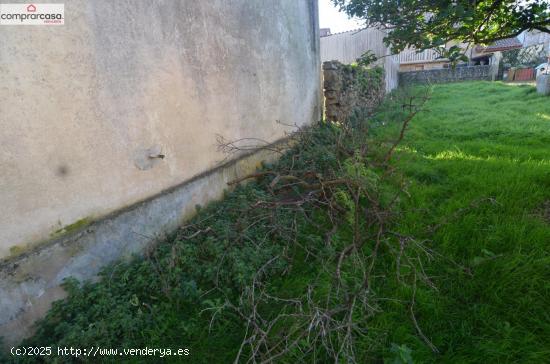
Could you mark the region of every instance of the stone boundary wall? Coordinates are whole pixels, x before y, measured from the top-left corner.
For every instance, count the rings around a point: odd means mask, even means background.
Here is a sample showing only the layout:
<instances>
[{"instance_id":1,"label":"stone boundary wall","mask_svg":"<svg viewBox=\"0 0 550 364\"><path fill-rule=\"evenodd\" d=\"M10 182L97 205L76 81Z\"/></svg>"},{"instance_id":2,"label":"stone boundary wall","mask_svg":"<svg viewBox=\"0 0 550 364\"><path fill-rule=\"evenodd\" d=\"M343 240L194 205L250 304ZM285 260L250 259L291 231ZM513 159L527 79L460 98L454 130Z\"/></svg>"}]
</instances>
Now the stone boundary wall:
<instances>
[{"instance_id":1,"label":"stone boundary wall","mask_svg":"<svg viewBox=\"0 0 550 364\"><path fill-rule=\"evenodd\" d=\"M352 64L367 51L371 51L378 59L375 65L384 67L385 72L386 92L389 92L398 87L398 83L399 63L395 57L391 55L391 49L383 42L387 34L383 31L373 27L338 33L325 36L320 38L320 44L321 62L326 62L336 60L344 64Z\"/></svg>"},{"instance_id":2,"label":"stone boundary wall","mask_svg":"<svg viewBox=\"0 0 550 364\"><path fill-rule=\"evenodd\" d=\"M325 118L330 121L346 121L355 111L360 110L370 112L381 103L385 95L385 85L384 70L379 67L371 69L359 66L351 65L345 65L337 61L323 62L324 91L325 99Z\"/></svg>"},{"instance_id":3,"label":"stone boundary wall","mask_svg":"<svg viewBox=\"0 0 550 364\"><path fill-rule=\"evenodd\" d=\"M437 69L418 71L404 72L400 72L399 77L400 85L404 85L416 83L441 83L456 82L476 80L491 80L493 75L492 65L483 65L481 66L456 67L455 69L448 68L444 69Z\"/></svg>"}]
</instances>

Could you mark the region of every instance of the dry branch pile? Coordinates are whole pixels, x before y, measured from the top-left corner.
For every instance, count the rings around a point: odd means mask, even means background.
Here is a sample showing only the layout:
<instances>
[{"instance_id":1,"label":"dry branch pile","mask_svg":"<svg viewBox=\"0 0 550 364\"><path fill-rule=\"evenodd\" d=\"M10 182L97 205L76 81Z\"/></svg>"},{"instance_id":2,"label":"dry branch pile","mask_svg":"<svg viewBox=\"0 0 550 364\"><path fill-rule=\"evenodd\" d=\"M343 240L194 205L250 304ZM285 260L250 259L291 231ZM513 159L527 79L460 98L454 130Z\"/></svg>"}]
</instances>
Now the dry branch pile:
<instances>
[{"instance_id":1,"label":"dry branch pile","mask_svg":"<svg viewBox=\"0 0 550 364\"><path fill-rule=\"evenodd\" d=\"M304 129L297 128L287 141L288 150L281 149L284 145L271 146L258 139L228 141L219 136L220 148L228 153L243 153L268 148L281 153L280 161L231 183L236 187L224 200L208 205L173 237L151 248L145 257L128 262L121 261L106 269L98 282L81 285L74 280L67 282L68 299L57 303L38 326L36 335L24 343L31 346L178 347L187 343L192 353L201 352L201 362L267 363L272 362L337 362L360 363L371 361L372 347L383 340L369 325L388 302L405 302L412 326L432 350L437 350L422 330L422 321L415 316L415 299L420 293L416 288L433 286L422 264L436 255L421 242L400 232L396 225L401 200L407 193L407 184L390 161L411 120L427 100L427 93L391 95L385 113L393 123L402 123L401 133L385 144L371 145L367 142L370 119L357 113L345 123L323 122ZM392 296L383 292L398 292Z\"/></svg>"},{"instance_id":2,"label":"dry branch pile","mask_svg":"<svg viewBox=\"0 0 550 364\"><path fill-rule=\"evenodd\" d=\"M269 191L269 199L256 201L252 206L259 221L268 221L272 229L269 234L277 235L286 242L280 254L273 256L258 268L250 282L243 287L237 303L228 299L213 310L218 314L225 310L233 310L246 324L246 333L234 362L267 363L285 358L300 362L306 360L328 360L336 362L360 362L356 341L368 333L367 319L377 313L379 299L389 299L377 295L378 282L391 276L412 290L410 314L419 334L433 350L438 351L423 333L414 316L414 296L418 280L431 285L422 268L422 259L431 259L431 253L412 237L400 235L392 230L399 200L406 191L404 181L389 163L394 151L401 140L410 121L422 108L428 97L426 92L394 100L392 106L400 105L400 112L401 132L384 153L380 150L370 151L367 141L368 123L363 117L351 118L345 123L326 124L296 131L292 136L293 151L285 155L275 170L267 168L262 171L239 179L231 184L236 184L254 178ZM314 266L306 280L290 291L281 288L273 277L275 272L282 277L294 275L294 266ZM238 143L222 141L219 148L236 152ZM314 231L301 231L302 225L315 226ZM282 261L283 271L273 267ZM395 272L387 271L389 265Z\"/></svg>"}]
</instances>

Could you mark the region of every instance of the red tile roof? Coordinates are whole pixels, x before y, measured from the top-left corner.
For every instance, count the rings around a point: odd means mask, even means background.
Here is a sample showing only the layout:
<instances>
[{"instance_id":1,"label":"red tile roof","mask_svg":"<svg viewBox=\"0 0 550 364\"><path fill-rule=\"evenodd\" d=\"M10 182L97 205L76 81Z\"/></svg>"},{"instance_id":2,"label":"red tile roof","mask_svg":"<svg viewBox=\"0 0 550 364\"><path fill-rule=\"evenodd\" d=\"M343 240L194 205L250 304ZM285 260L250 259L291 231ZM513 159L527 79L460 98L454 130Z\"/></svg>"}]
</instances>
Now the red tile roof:
<instances>
[{"instance_id":1,"label":"red tile roof","mask_svg":"<svg viewBox=\"0 0 550 364\"><path fill-rule=\"evenodd\" d=\"M513 49L520 48L522 47L522 43L515 37L511 38L507 38L495 41L494 43L488 46L483 49L483 52L488 53L492 52L509 50Z\"/></svg>"}]
</instances>

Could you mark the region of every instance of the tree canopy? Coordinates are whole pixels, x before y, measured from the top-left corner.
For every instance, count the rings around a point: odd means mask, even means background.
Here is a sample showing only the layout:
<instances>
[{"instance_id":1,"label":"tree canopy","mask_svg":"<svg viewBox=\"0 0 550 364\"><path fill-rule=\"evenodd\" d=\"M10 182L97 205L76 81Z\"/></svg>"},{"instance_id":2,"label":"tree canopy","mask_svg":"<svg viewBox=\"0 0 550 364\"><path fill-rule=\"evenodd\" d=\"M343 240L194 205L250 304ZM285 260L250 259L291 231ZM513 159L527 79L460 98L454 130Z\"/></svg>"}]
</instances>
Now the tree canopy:
<instances>
[{"instance_id":1,"label":"tree canopy","mask_svg":"<svg viewBox=\"0 0 550 364\"><path fill-rule=\"evenodd\" d=\"M444 47L451 41L462 43L486 45L498 40L518 35L525 30L537 30L550 33L550 0L413 0L332 0L335 5L350 16L363 19L366 26L373 26L388 30L386 41L396 53L410 46L420 50L431 48L439 49L446 58L458 57L461 52L458 46Z\"/></svg>"}]
</instances>

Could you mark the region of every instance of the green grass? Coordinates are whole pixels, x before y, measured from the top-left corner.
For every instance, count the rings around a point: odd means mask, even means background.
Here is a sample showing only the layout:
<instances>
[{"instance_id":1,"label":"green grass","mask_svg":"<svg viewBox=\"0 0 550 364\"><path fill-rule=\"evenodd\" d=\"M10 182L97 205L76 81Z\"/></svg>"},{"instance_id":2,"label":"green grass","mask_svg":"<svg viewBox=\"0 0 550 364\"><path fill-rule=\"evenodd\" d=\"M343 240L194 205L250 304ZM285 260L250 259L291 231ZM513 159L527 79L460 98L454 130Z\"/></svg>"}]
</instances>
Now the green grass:
<instances>
[{"instance_id":1,"label":"green grass","mask_svg":"<svg viewBox=\"0 0 550 364\"><path fill-rule=\"evenodd\" d=\"M513 86L500 83L472 82L434 86L432 98L426 106L428 110L414 118L397 154L397 165L412 182L408 190L412 198L403 203L399 230L428 240L427 245L446 259L436 257L424 268L439 291L424 289L418 293L417 318L423 332L441 352L435 356L416 335L404 307L391 305L371 323L376 329L389 334L389 341L409 345L417 362L482 363L537 363L550 362L550 221L544 221L541 211L545 202L550 200L550 99L538 95L532 86ZM374 140L381 141L395 135L398 126L390 123L387 127L373 128ZM426 233L426 226L445 222L434 234Z\"/></svg>"},{"instance_id":2,"label":"green grass","mask_svg":"<svg viewBox=\"0 0 550 364\"><path fill-rule=\"evenodd\" d=\"M372 302L377 311L372 316L358 314L355 321L368 329L357 339L356 353L361 362L393 362L399 351L405 359L409 351L415 363L549 363L550 315L550 222L545 220L542 210L550 197L550 98L538 96L531 86L511 86L500 83L474 82L435 86L426 110L414 117L405 138L396 151L393 162L406 177L408 197L401 199L392 231L415 237L431 254L417 257L431 284L418 283L413 310L418 326L411 319L411 272L401 267L404 284L396 279L395 255L381 248ZM275 296L295 297L304 293L311 282L317 278L316 294L321 298L334 278L322 270L319 263L332 264L330 260L317 260L295 245L289 248L289 236L320 255L332 256L334 249L349 245L351 226L343 218L328 249L325 240L329 227L325 212L317 207L308 217L281 207L268 220L264 210L253 207L257 201L275 202L277 198L268 192L273 176L237 188L224 199L201 210L188 227L152 250L146 257L118 263L104 270L101 281L80 286L74 282L68 283L69 299L57 303L40 325L35 336L26 341L25 345L124 348L156 347L161 348L191 347L190 358L168 357L168 362L232 363L245 333L245 321L229 309L212 319L212 312L225 301L237 303L241 291L248 285L259 267L276 255L288 256L269 269L268 285ZM340 156L334 146L340 135L338 126L320 123L311 134L309 143L299 144L276 165L268 167L282 172L291 165L298 170L314 170L327 179L341 177L338 167L354 159ZM393 107L370 120L369 148L374 155L382 153L401 128L395 120L399 110ZM125 357L126 362L158 362L158 358ZM265 315L278 314L279 304L262 308ZM418 328L439 351L434 354L419 334ZM274 231L271 220L296 231ZM348 143L351 149L363 138L362 133ZM279 362L296 363L292 352ZM315 362L326 362L320 349ZM348 265L347 278L354 280L353 271ZM70 358L52 358L62 363Z\"/></svg>"}]
</instances>

